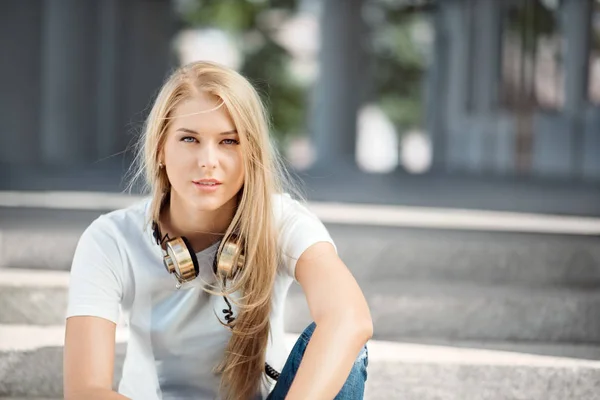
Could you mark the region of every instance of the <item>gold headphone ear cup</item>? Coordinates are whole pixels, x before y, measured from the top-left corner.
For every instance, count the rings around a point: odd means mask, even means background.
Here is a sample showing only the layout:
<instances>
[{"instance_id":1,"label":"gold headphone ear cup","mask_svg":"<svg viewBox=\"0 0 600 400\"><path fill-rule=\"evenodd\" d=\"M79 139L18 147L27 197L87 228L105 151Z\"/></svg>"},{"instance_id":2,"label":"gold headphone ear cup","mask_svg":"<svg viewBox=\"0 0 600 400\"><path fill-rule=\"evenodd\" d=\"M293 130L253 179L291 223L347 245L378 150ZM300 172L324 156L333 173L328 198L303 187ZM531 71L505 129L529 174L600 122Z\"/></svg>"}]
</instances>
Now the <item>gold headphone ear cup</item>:
<instances>
[{"instance_id":1,"label":"gold headphone ear cup","mask_svg":"<svg viewBox=\"0 0 600 400\"><path fill-rule=\"evenodd\" d=\"M174 273L180 283L190 281L197 277L199 273L199 268L197 259L193 250L188 240L184 237L178 237L166 242L166 250L167 254L164 258L164 263L166 268L169 273Z\"/></svg>"},{"instance_id":2,"label":"gold headphone ear cup","mask_svg":"<svg viewBox=\"0 0 600 400\"><path fill-rule=\"evenodd\" d=\"M216 266L215 271L218 276L224 277L230 279L234 277L239 270L243 267L245 260L241 246L236 238L232 238L224 244L221 252L216 260Z\"/></svg>"}]
</instances>

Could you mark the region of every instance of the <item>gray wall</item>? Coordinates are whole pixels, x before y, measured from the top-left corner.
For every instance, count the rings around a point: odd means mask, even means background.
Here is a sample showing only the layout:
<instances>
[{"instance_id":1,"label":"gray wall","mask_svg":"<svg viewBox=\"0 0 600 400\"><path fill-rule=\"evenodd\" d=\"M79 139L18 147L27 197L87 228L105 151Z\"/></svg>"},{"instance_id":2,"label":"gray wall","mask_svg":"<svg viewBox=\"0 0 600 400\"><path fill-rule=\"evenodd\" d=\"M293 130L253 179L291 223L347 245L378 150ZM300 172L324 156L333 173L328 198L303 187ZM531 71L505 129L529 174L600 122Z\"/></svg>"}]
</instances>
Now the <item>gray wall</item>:
<instances>
[{"instance_id":1,"label":"gray wall","mask_svg":"<svg viewBox=\"0 0 600 400\"><path fill-rule=\"evenodd\" d=\"M0 85L3 89L0 98L0 160L2 164L27 166L84 165L123 151L131 140L131 133L138 127L153 96L173 64L170 46L175 27L169 0L146 1L142 0L3 0L0 4L0 51L5 61L0 64Z\"/></svg>"}]
</instances>

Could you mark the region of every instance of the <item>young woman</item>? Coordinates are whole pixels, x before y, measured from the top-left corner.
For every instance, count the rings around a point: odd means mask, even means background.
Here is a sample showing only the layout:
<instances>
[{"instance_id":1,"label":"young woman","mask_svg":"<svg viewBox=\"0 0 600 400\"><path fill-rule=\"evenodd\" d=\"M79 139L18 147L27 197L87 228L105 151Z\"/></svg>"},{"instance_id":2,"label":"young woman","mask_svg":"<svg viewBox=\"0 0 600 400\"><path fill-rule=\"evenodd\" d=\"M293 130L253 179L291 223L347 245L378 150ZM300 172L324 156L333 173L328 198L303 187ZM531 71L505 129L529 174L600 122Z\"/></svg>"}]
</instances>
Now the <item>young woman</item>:
<instances>
[{"instance_id":1,"label":"young woman","mask_svg":"<svg viewBox=\"0 0 600 400\"><path fill-rule=\"evenodd\" d=\"M139 150L136 177L145 176L152 195L139 203L98 217L84 232L78 243L72 265L64 356L64 391L66 399L312 399L362 399L366 377L367 355L366 343L372 335L372 323L367 303L356 281L339 257L327 229L303 204L289 196L284 171L269 140L267 117L257 93L246 79L234 71L214 63L198 62L179 68L164 84L148 117ZM284 305L287 292L293 280L302 286L314 322L302 333L290 353L284 343ZM127 350L118 392L112 392L116 326L122 314L129 328Z\"/></svg>"}]
</instances>

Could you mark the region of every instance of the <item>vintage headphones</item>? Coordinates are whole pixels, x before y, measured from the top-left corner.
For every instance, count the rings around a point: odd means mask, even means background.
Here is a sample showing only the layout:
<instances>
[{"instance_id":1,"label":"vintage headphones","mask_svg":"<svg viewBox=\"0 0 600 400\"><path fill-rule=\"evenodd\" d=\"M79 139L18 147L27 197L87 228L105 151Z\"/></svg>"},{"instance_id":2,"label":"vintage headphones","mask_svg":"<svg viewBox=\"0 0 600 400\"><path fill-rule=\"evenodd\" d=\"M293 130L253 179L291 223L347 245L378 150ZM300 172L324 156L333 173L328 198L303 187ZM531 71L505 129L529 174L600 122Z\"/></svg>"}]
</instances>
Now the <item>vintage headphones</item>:
<instances>
[{"instance_id":1,"label":"vintage headphones","mask_svg":"<svg viewBox=\"0 0 600 400\"><path fill-rule=\"evenodd\" d=\"M199 275L199 265L194 251L188 239L183 236L171 239L168 235L168 233L162 236L159 225L156 221L152 221L152 226L153 236L157 245L165 245L163 263L169 274L173 274L177 280L176 288L179 289L183 283L191 281ZM215 256L213 263L213 271L217 277L221 279L224 287L228 279L229 281L244 267L245 259L240 241L238 235L232 235L224 244L221 252ZM223 296L228 308L222 310L228 328L232 329L232 324L235 320L233 313L232 307L227 297ZM280 373L265 362L265 372L272 380L278 380Z\"/></svg>"},{"instance_id":2,"label":"vintage headphones","mask_svg":"<svg viewBox=\"0 0 600 400\"><path fill-rule=\"evenodd\" d=\"M197 277L199 273L199 265L194 251L188 239L184 236L178 237L172 239L166 234L162 236L158 223L155 220L152 224L153 235L157 245L165 246L163 262L167 272L174 275L178 282L177 288L180 288L183 283L191 281ZM241 244L237 235L231 235L224 245L222 251L215 258L213 264L213 271L217 277L223 280L228 280L233 279L238 272L242 269L245 261L245 257L241 248Z\"/></svg>"}]
</instances>

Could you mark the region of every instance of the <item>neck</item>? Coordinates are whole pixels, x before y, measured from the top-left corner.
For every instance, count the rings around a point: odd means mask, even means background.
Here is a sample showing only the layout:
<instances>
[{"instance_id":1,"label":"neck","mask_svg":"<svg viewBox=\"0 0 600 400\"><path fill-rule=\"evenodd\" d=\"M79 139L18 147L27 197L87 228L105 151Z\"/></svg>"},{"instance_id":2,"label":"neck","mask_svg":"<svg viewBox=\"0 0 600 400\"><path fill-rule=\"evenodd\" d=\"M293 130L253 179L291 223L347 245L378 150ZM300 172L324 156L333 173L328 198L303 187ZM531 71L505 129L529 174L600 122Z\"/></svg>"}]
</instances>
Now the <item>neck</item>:
<instances>
[{"instance_id":1,"label":"neck","mask_svg":"<svg viewBox=\"0 0 600 400\"><path fill-rule=\"evenodd\" d=\"M236 197L216 210L208 211L196 209L179 196L172 192L169 200L161 213L160 222L162 234L168 233L171 238L179 236L185 236L190 242L195 252L202 251L221 239L229 226L236 211Z\"/></svg>"}]
</instances>

